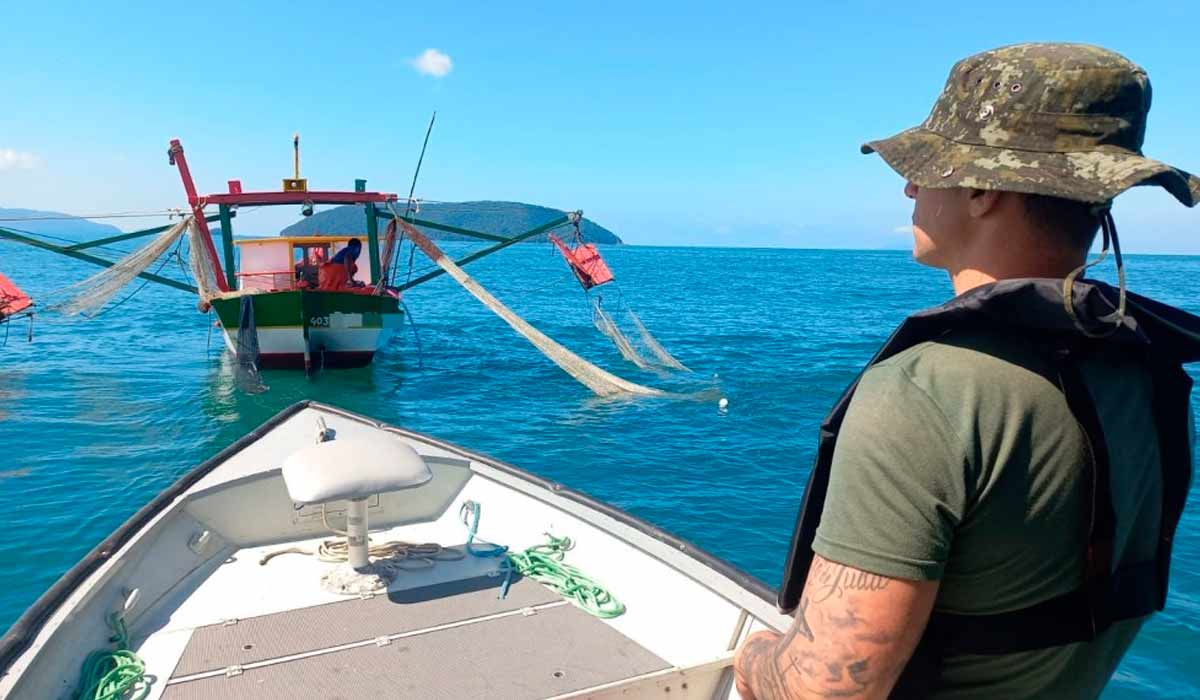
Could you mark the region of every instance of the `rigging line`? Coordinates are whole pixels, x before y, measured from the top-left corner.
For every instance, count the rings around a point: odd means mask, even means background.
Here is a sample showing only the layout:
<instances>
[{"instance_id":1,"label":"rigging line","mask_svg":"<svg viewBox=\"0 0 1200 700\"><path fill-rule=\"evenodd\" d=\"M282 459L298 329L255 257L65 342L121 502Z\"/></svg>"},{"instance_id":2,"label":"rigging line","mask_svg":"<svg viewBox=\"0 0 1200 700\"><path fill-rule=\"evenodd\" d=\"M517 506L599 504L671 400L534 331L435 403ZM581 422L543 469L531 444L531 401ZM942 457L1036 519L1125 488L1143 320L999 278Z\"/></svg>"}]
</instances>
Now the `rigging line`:
<instances>
[{"instance_id":1,"label":"rigging line","mask_svg":"<svg viewBox=\"0 0 1200 700\"><path fill-rule=\"evenodd\" d=\"M146 279L132 292L122 299L88 318L93 319L100 317L125 303L143 290L152 280ZM158 275L172 258L179 256L179 246L182 242L182 236L175 250L164 258L153 274Z\"/></svg>"},{"instance_id":2,"label":"rigging line","mask_svg":"<svg viewBox=\"0 0 1200 700\"><path fill-rule=\"evenodd\" d=\"M404 216L405 220L409 218L413 207L413 197L421 168L433 127L436 120L436 111L434 109L424 138L422 147L414 173L410 188ZM412 280L412 270L415 252L415 245L410 251L406 284ZM399 259L400 245L397 250L396 263ZM392 280L394 280L394 265L393 268L393 275Z\"/></svg>"},{"instance_id":3,"label":"rigging line","mask_svg":"<svg viewBox=\"0 0 1200 700\"><path fill-rule=\"evenodd\" d=\"M432 114L423 143L423 144L410 188L410 192L408 198L408 202L405 212L405 217L407 217L411 211L413 196L415 192L415 188L433 126L436 119L436 109Z\"/></svg>"},{"instance_id":4,"label":"rigging line","mask_svg":"<svg viewBox=\"0 0 1200 700\"><path fill-rule=\"evenodd\" d=\"M74 244L82 243L80 241L51 234L30 231L10 226L6 226L5 228L11 231L27 235L35 238L48 239L65 243ZM106 251L112 253L118 253L123 257L133 252L109 246L95 246L94 249Z\"/></svg>"},{"instance_id":5,"label":"rigging line","mask_svg":"<svg viewBox=\"0 0 1200 700\"><path fill-rule=\"evenodd\" d=\"M102 214L71 215L47 216L13 217L0 218L0 222L23 221L52 221L75 220L108 219L139 218L156 218L164 216L172 216L178 212L171 210L141 213L131 212L124 213Z\"/></svg>"}]
</instances>

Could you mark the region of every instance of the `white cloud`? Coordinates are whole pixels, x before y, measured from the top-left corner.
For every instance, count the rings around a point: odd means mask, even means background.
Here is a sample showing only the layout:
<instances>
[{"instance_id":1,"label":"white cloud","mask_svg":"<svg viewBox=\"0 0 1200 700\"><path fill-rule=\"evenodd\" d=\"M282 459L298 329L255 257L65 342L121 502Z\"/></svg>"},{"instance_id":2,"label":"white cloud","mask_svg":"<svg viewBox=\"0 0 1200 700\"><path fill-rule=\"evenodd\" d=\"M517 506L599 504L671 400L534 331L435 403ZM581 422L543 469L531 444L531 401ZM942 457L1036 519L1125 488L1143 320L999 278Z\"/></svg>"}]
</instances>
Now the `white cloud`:
<instances>
[{"instance_id":1,"label":"white cloud","mask_svg":"<svg viewBox=\"0 0 1200 700\"><path fill-rule=\"evenodd\" d=\"M37 157L32 153L19 151L9 148L0 148L0 170L33 169L37 163Z\"/></svg>"},{"instance_id":2,"label":"white cloud","mask_svg":"<svg viewBox=\"0 0 1200 700\"><path fill-rule=\"evenodd\" d=\"M898 226L893 229L893 232L897 234L907 234L912 233L913 228L911 224L907 224L902 226Z\"/></svg>"},{"instance_id":3,"label":"white cloud","mask_svg":"<svg viewBox=\"0 0 1200 700\"><path fill-rule=\"evenodd\" d=\"M419 73L437 78L442 78L452 71L453 65L451 58L437 49L429 48L412 60L412 65Z\"/></svg>"}]
</instances>

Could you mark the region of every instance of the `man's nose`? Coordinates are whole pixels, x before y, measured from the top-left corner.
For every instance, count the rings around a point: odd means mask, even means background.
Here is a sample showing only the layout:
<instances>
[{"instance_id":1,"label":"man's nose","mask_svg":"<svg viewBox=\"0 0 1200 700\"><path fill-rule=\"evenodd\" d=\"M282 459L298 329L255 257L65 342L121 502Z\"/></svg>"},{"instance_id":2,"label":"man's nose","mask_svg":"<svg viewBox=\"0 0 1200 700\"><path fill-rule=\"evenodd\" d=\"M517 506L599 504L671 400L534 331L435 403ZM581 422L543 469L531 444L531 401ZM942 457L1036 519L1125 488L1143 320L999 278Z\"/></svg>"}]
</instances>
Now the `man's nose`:
<instances>
[{"instance_id":1,"label":"man's nose","mask_svg":"<svg viewBox=\"0 0 1200 700\"><path fill-rule=\"evenodd\" d=\"M917 196L919 189L917 185L911 182L907 182L904 188L904 194L909 198L915 200Z\"/></svg>"}]
</instances>

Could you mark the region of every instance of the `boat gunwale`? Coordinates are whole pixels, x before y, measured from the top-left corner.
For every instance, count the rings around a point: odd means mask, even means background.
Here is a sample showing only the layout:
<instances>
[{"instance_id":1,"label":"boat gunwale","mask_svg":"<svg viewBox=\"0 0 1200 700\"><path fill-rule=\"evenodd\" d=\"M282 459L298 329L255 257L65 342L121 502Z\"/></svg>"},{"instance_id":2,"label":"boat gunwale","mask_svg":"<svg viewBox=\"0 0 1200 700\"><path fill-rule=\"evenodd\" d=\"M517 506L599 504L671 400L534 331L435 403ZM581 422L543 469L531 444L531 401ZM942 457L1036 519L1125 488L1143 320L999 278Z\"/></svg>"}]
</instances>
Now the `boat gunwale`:
<instances>
[{"instance_id":1,"label":"boat gunwale","mask_svg":"<svg viewBox=\"0 0 1200 700\"><path fill-rule=\"evenodd\" d=\"M189 489L219 466L296 415L309 408L325 410L377 428L407 435L424 440L437 447L462 455L596 511L663 543L716 572L774 607L777 595L766 583L726 561L626 511L557 482L546 479L498 459L422 433L391 425L338 407L312 400L301 400L286 407L178 479L135 513L65 573L18 618L0 640L0 678L8 674L13 663L28 650L49 620L76 589L126 545L148 523Z\"/></svg>"}]
</instances>

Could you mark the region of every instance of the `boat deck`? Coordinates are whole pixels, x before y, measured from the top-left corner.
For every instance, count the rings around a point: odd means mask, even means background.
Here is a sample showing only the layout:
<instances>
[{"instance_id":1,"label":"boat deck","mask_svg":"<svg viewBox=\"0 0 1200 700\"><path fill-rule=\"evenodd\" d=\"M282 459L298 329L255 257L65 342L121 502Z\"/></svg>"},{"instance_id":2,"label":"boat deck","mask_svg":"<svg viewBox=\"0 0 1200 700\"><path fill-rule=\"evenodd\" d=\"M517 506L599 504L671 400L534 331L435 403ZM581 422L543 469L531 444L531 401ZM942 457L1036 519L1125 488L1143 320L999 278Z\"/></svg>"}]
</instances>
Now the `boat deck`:
<instances>
[{"instance_id":1,"label":"boat deck","mask_svg":"<svg viewBox=\"0 0 1200 700\"><path fill-rule=\"evenodd\" d=\"M0 679L0 697L65 699L71 697L80 665L89 652L110 645L107 622L116 611L129 627L131 648L145 661L150 700L313 698L584 698L638 700L653 698L735 698L730 665L737 642L758 628L784 629L789 622L744 575L651 527L577 493L448 444L320 406L301 405L222 454L217 468L199 470L159 504L118 548L79 565L92 567L29 638L27 651ZM312 444L318 423L343 441L384 431L411 444L430 468L432 478L418 487L368 497L372 542L438 543L445 549L432 560L404 559L387 588L366 596L340 595L322 587L322 577L340 566L311 555L346 522L346 503L297 506L289 496L279 465L300 446ZM470 532L462 514L477 512L478 537L521 551L547 542L548 535L573 541L565 560L611 592L626 610L614 619L596 618L533 579L516 579L502 598L501 558L470 555L462 544Z\"/></svg>"},{"instance_id":2,"label":"boat deck","mask_svg":"<svg viewBox=\"0 0 1200 700\"><path fill-rule=\"evenodd\" d=\"M320 574L337 565L295 553L280 555L261 565L264 555L293 547L313 551L318 539L237 550L212 570L195 572L199 584L189 591L181 590L178 608L163 611L151 626L157 628L134 644L157 679L151 697L166 700L229 700L233 698L292 699L299 687L310 698L408 697L421 698L501 697L506 698L569 697L672 669L674 665L609 624L576 607L542 584L516 575L503 599L497 560L467 556L462 546L447 547L445 560L401 572L387 590L373 595L351 597L328 594L318 585ZM407 538L429 528L417 525L373 535L373 540Z\"/></svg>"}]
</instances>

